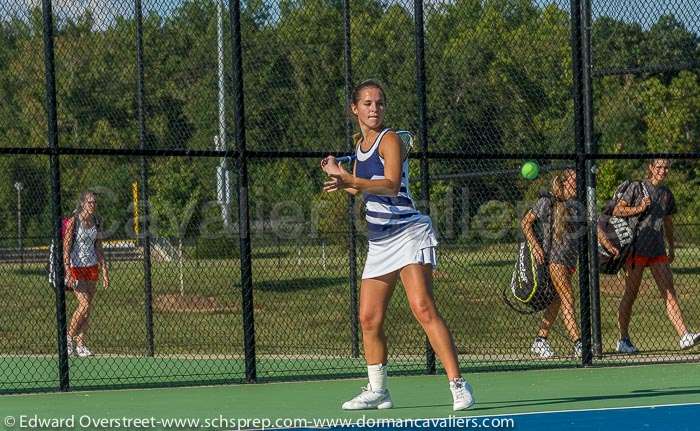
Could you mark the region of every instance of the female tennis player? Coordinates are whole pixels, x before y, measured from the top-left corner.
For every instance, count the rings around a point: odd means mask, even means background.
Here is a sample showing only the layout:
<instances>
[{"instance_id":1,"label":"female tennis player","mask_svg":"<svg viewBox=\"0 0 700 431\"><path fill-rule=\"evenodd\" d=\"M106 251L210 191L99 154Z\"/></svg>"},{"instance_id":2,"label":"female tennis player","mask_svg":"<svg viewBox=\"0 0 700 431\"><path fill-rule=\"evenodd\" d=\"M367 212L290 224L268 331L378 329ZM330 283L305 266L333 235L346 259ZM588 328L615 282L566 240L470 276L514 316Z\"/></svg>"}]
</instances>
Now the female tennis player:
<instances>
[{"instance_id":1,"label":"female tennis player","mask_svg":"<svg viewBox=\"0 0 700 431\"><path fill-rule=\"evenodd\" d=\"M576 233L581 215L576 210L576 172L572 169L567 169L554 177L551 184L551 192L541 196L533 207L526 213L521 222L521 227L538 264L546 264L548 269L555 295L545 309L538 333L531 347L531 352L542 358L551 358L556 354L547 340L550 330L561 309L564 317L564 325L574 345L574 355L579 358L583 352L575 316L572 277L576 270L578 253L578 239ZM618 256L620 252L606 236L602 229L598 226L597 231L598 242L613 256Z\"/></svg>"},{"instance_id":2,"label":"female tennis player","mask_svg":"<svg viewBox=\"0 0 700 431\"><path fill-rule=\"evenodd\" d=\"M561 309L563 314L565 328L574 344L574 355L581 357L581 344L579 332L575 318L572 278L577 266L577 240L575 235L576 227L574 214L576 189L576 172L570 168L553 178L551 186L551 194L541 197L530 211L526 213L521 222L522 231L529 244L538 265L547 264L554 289L557 294L545 310L538 333L531 347L532 352L542 358L554 357L554 352L547 340L552 325ZM534 227L537 221L539 231L536 235ZM550 250L544 249L547 244Z\"/></svg>"},{"instance_id":3,"label":"female tennis player","mask_svg":"<svg viewBox=\"0 0 700 431\"><path fill-rule=\"evenodd\" d=\"M407 153L396 133L383 125L387 99L382 87L377 81L368 80L361 83L354 89L350 108L362 132L356 136L356 159L352 173L345 171L331 155L322 160L321 167L330 176L323 189L327 192L342 190L352 194L361 193L365 204L369 246L361 283L359 315L362 330L364 351L368 370L369 383L360 394L342 405L343 409L350 410L391 408L393 404L387 386L387 340L383 328L387 307L397 280L401 278L413 314L424 330L436 354L445 368L453 398L453 410L464 410L473 404L472 389L461 376L455 347L450 332L436 307L432 292L432 271L437 263L436 249L437 241L430 217L417 211L409 193Z\"/></svg>"},{"instance_id":4,"label":"female tennis player","mask_svg":"<svg viewBox=\"0 0 700 431\"><path fill-rule=\"evenodd\" d=\"M637 353L638 349L632 342L629 336L629 328L633 306L638 294L645 268L649 267L658 287L661 297L665 302L667 316L679 337L679 348L684 349L691 348L700 342L700 333L690 332L686 326L675 289L670 265L675 260L675 249L673 216L676 212L675 198L670 189L664 184L670 168L670 159L652 159L647 164L648 176L644 182L634 182L624 193L613 214L619 217L637 217L637 234L634 240L633 252L626 262L625 290L618 309L618 322L620 334L616 350L620 353Z\"/></svg>"},{"instance_id":5,"label":"female tennis player","mask_svg":"<svg viewBox=\"0 0 700 431\"><path fill-rule=\"evenodd\" d=\"M109 283L108 269L105 261L101 243L101 233L96 212L96 195L88 191L81 193L77 208L67 223L64 235L64 263L67 282L72 289L78 302L78 306L72 315L67 334L67 350L69 355L75 354L81 357L92 356L92 352L85 346L85 339L89 324L89 318L96 290L100 266L102 269L103 287L108 289Z\"/></svg>"}]
</instances>

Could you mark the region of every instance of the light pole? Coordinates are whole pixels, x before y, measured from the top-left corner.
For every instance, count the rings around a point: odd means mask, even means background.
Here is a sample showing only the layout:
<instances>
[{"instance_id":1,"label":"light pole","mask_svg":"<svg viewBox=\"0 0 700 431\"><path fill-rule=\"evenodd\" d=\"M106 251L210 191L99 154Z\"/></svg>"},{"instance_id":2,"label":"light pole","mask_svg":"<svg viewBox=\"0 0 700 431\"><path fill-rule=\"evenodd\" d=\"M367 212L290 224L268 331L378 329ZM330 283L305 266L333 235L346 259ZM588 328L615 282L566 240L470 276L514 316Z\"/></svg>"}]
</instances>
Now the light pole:
<instances>
[{"instance_id":1,"label":"light pole","mask_svg":"<svg viewBox=\"0 0 700 431\"><path fill-rule=\"evenodd\" d=\"M22 239L22 234L21 211L21 192L23 188L23 183L19 182L15 182L14 186L17 191L17 227L18 247L20 255L20 269L23 270L24 268L24 261Z\"/></svg>"},{"instance_id":2,"label":"light pole","mask_svg":"<svg viewBox=\"0 0 700 431\"><path fill-rule=\"evenodd\" d=\"M218 92L219 133L215 138L215 149L219 151L224 151L227 149L226 136L225 107L224 66L223 23L223 0L217 1L217 26ZM230 223L230 215L231 197L229 176L228 163L226 157L222 157L219 165L217 168L217 195L221 210L224 228L228 230Z\"/></svg>"}]
</instances>

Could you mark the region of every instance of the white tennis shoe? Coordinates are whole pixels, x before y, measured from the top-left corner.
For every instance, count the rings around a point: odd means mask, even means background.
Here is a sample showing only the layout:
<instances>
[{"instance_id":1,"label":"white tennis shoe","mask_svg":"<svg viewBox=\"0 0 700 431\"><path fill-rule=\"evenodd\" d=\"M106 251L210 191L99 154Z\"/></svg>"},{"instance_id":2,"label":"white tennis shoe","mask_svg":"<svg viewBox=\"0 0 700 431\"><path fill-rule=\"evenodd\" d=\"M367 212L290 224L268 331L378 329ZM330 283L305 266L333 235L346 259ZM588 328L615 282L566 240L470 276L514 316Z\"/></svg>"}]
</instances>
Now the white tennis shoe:
<instances>
[{"instance_id":1,"label":"white tennis shoe","mask_svg":"<svg viewBox=\"0 0 700 431\"><path fill-rule=\"evenodd\" d=\"M472 392L472 387L462 378L451 380L449 383L453 398L453 410L456 411L468 409L470 407L474 404L474 400Z\"/></svg>"},{"instance_id":2,"label":"white tennis shoe","mask_svg":"<svg viewBox=\"0 0 700 431\"><path fill-rule=\"evenodd\" d=\"M93 354L85 345L79 344L75 347L75 350L76 354L80 357L86 357L93 356Z\"/></svg>"},{"instance_id":3,"label":"white tennis shoe","mask_svg":"<svg viewBox=\"0 0 700 431\"><path fill-rule=\"evenodd\" d=\"M687 332L680 338L679 342L680 348L684 350L692 347L696 345L700 340L700 333L695 333Z\"/></svg>"},{"instance_id":4,"label":"white tennis shoe","mask_svg":"<svg viewBox=\"0 0 700 431\"><path fill-rule=\"evenodd\" d=\"M625 337L618 340L616 350L619 353L630 354L634 354L639 352L635 345L632 342L629 337Z\"/></svg>"},{"instance_id":5,"label":"white tennis shoe","mask_svg":"<svg viewBox=\"0 0 700 431\"><path fill-rule=\"evenodd\" d=\"M531 347L531 352L541 358L552 358L555 354L553 350L547 340L543 338L538 337L534 341Z\"/></svg>"},{"instance_id":6,"label":"white tennis shoe","mask_svg":"<svg viewBox=\"0 0 700 431\"><path fill-rule=\"evenodd\" d=\"M369 383L367 386L362 388L362 392L352 399L342 404L342 410L354 410L377 409L388 409L394 407L388 390L376 391L372 390Z\"/></svg>"}]
</instances>

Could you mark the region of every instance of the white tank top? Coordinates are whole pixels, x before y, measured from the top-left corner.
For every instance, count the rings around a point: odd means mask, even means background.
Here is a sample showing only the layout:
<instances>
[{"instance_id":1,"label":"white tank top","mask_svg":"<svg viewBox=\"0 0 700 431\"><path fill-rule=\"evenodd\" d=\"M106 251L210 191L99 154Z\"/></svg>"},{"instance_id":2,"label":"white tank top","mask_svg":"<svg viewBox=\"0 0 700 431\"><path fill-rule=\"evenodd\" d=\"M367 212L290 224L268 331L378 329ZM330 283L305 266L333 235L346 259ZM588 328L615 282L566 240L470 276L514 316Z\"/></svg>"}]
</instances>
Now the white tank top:
<instances>
[{"instance_id":1,"label":"white tank top","mask_svg":"<svg viewBox=\"0 0 700 431\"><path fill-rule=\"evenodd\" d=\"M70 255L71 265L75 267L88 267L97 265L97 255L95 247L95 242L97 234L97 228L95 224L91 228L85 229L80 221L76 217L77 231Z\"/></svg>"}]
</instances>

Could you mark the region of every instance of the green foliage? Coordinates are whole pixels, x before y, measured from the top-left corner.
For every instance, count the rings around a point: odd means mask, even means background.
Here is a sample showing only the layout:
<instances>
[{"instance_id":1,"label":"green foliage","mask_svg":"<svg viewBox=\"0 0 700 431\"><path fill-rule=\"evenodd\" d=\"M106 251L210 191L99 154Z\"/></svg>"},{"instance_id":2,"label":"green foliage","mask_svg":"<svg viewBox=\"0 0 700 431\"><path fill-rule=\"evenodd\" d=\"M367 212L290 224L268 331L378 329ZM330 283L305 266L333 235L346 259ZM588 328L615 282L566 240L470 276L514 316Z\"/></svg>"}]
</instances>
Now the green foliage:
<instances>
[{"instance_id":1,"label":"green foliage","mask_svg":"<svg viewBox=\"0 0 700 431\"><path fill-rule=\"evenodd\" d=\"M647 149L653 152L691 152L700 150L700 82L697 75L684 71L672 80L669 85L665 85L658 79L652 78L643 83L640 96L645 106L646 113L643 119L647 126Z\"/></svg>"},{"instance_id":2,"label":"green foliage","mask_svg":"<svg viewBox=\"0 0 700 431\"><path fill-rule=\"evenodd\" d=\"M346 233L349 232L348 201L348 196L344 193L330 193L320 192L313 198L310 222L312 224L311 228L317 232L321 237L338 239L344 241L347 237ZM356 210L356 218L362 216L360 212Z\"/></svg>"},{"instance_id":3,"label":"green foliage","mask_svg":"<svg viewBox=\"0 0 700 431\"><path fill-rule=\"evenodd\" d=\"M573 112L569 9L523 0L458 0L425 9L429 140L431 151L508 152L569 152L573 150ZM343 20L341 2L324 0L266 2L257 0L245 3L241 12L247 144L250 150L344 150L344 107ZM136 97L135 23L130 13L104 23L88 9L80 15L62 16L56 23L56 58L59 140L61 147L136 148L139 144ZM143 18L147 130L146 145L151 148L211 149L218 134L216 8L215 0L184 0L174 10L148 10ZM697 70L650 75L605 77L594 79L595 138L600 152L700 152L700 84ZM385 83L388 99L387 125L418 131L413 13L409 4L360 0L352 6L351 46L354 80L375 78ZM0 26L0 147L46 147L46 124L41 9L34 7L20 17L2 16ZM346 228L345 197L319 194L322 176L315 163L284 159L268 163L250 163L252 220L277 214L287 229L296 230L314 210L307 206L331 204L330 214L319 223L320 232ZM649 27L604 16L595 17L592 38L596 69L699 62L698 36L671 15L664 15ZM216 223L218 209L208 206L215 198L215 161L152 160L152 210L158 233L170 236L201 236L201 221ZM128 220L131 182L139 178L139 164L122 157L99 163L95 157L62 157L63 213L70 209L80 190L97 187L111 192L99 210L109 223L120 226ZM26 180L25 234L47 236L50 214L48 158L23 156L3 159L0 174L0 236L14 236L16 197L12 184L19 178ZM470 179L471 209L506 195L525 200L534 198L544 179L524 184L514 177L501 176ZM676 163L669 180L684 220L698 220L698 163ZM646 175L640 161L599 162L598 199L604 202L622 180ZM449 204L458 185L434 181L430 191L434 218L441 232L450 227ZM230 37L225 38L227 148L233 149ZM411 163L412 195L420 200L419 163ZM490 169L514 169L508 161L498 161ZM230 30L229 14L223 13L224 31ZM300 211L291 210L288 202L296 202Z\"/></svg>"},{"instance_id":4,"label":"green foliage","mask_svg":"<svg viewBox=\"0 0 700 431\"><path fill-rule=\"evenodd\" d=\"M154 167L150 182L152 193L150 198L153 230L161 236L182 238L195 230L197 221L201 219L199 214L203 200L203 194L201 182L201 178L197 173L197 167L192 163L185 163L181 160L175 158L162 160Z\"/></svg>"},{"instance_id":5,"label":"green foliage","mask_svg":"<svg viewBox=\"0 0 700 431\"><path fill-rule=\"evenodd\" d=\"M517 217L513 206L507 202L493 200L485 203L480 207L477 213L472 220L471 227L472 233L475 238L487 243L494 242L507 242L512 241L517 231Z\"/></svg>"}]
</instances>

